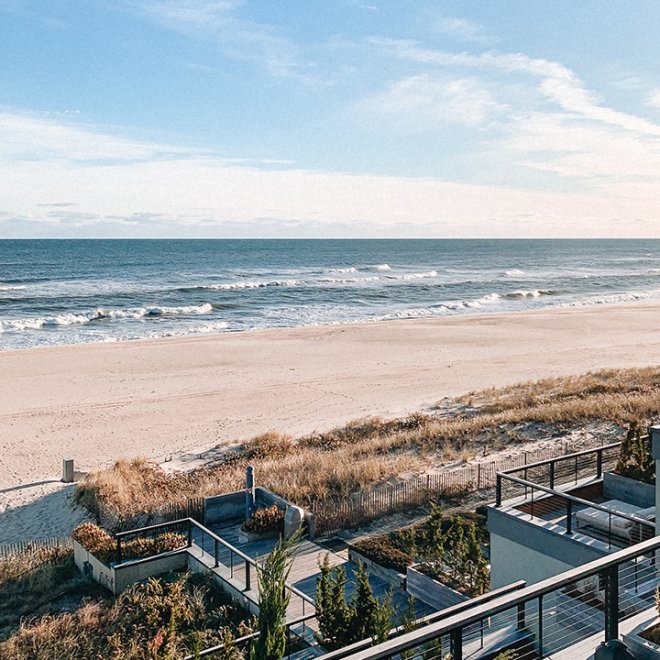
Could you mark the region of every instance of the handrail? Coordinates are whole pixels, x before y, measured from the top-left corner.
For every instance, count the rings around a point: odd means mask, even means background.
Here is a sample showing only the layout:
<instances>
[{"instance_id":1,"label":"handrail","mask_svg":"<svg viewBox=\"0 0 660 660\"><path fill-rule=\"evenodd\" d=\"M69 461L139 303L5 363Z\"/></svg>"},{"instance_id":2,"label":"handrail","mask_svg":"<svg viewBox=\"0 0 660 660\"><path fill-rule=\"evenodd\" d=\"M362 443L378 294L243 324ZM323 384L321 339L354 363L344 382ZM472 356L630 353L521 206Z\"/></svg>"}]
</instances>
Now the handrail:
<instances>
[{"instance_id":1,"label":"handrail","mask_svg":"<svg viewBox=\"0 0 660 660\"><path fill-rule=\"evenodd\" d=\"M179 525L186 523L189 527L194 526L233 553L250 565L258 569L259 567L258 563L255 559L244 553L226 541L193 518L188 517L172 521L148 526L116 533L115 538L119 543L122 538L126 536L168 527ZM285 587L290 591L311 605L315 606L315 601L294 586L287 583Z\"/></svg>"},{"instance_id":2,"label":"handrail","mask_svg":"<svg viewBox=\"0 0 660 660\"><path fill-rule=\"evenodd\" d=\"M526 464L521 466L508 469L497 473L501 475L508 475L514 472L521 471L550 464L559 462L563 460L578 458L585 455L597 453L622 445L621 440L610 444L600 446L596 448L584 450L547 459L533 463ZM641 438L643 440L649 437L648 435Z\"/></svg>"},{"instance_id":3,"label":"handrail","mask_svg":"<svg viewBox=\"0 0 660 660\"><path fill-rule=\"evenodd\" d=\"M203 650L193 655L184 656L183 660L194 660L195 658L202 657L224 650L225 644L223 643ZM233 644L238 645L245 643L247 641L258 638L261 632L257 631L233 640ZM315 614L309 614L286 623L286 628L301 624L315 617Z\"/></svg>"},{"instance_id":4,"label":"handrail","mask_svg":"<svg viewBox=\"0 0 660 660\"><path fill-rule=\"evenodd\" d=\"M649 521L631 514L620 513L602 506L598 504L545 486L509 475L500 474L502 478L509 480L524 486L545 492L549 494L581 504L628 520L637 523L651 527L655 530L655 524Z\"/></svg>"},{"instance_id":5,"label":"handrail","mask_svg":"<svg viewBox=\"0 0 660 660\"><path fill-rule=\"evenodd\" d=\"M462 629L517 606L524 604L583 579L600 573L646 553L660 549L660 537L653 538L565 572L510 594L502 596L494 602L482 604L469 611L453 615L449 618L403 635L392 640L378 644L368 649L343 657L347 660L377 660L390 657L401 651L411 649L446 634L455 629ZM327 654L319 659L337 658L342 656Z\"/></svg>"},{"instance_id":6,"label":"handrail","mask_svg":"<svg viewBox=\"0 0 660 660\"><path fill-rule=\"evenodd\" d=\"M448 617L458 614L478 605L491 601L525 587L527 584L524 580L520 580L500 588L440 610L415 620L413 624L416 628L425 626ZM346 653L356 652L371 647L373 643L372 638L368 638L353 643L322 656L322 660L338 660L344 657ZM396 638L403 633L403 625L390 629L388 639Z\"/></svg>"}]
</instances>

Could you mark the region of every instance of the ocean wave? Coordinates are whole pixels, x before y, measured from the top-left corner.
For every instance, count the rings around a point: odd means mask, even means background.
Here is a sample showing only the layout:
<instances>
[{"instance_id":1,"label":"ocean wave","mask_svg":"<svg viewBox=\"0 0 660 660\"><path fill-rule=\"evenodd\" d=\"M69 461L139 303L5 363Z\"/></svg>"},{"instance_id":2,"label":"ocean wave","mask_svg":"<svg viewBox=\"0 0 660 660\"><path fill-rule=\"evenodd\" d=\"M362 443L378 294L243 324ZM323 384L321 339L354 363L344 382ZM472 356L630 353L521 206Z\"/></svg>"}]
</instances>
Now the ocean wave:
<instances>
[{"instance_id":1,"label":"ocean wave","mask_svg":"<svg viewBox=\"0 0 660 660\"><path fill-rule=\"evenodd\" d=\"M51 327L78 325L106 320L121 319L130 319L134 320L151 317L177 315L199 315L212 313L213 308L210 303L199 305L174 307L166 306L157 306L121 309L114 309L106 310L101 308L87 313L65 313L60 315L6 320L0 321L0 333L11 332L18 332L28 330L38 330Z\"/></svg>"},{"instance_id":2,"label":"ocean wave","mask_svg":"<svg viewBox=\"0 0 660 660\"><path fill-rule=\"evenodd\" d=\"M386 271L391 270L391 266L386 263L382 263L384 264L377 264L370 267L371 269L379 271Z\"/></svg>"},{"instance_id":3,"label":"ocean wave","mask_svg":"<svg viewBox=\"0 0 660 660\"><path fill-rule=\"evenodd\" d=\"M552 290L519 290L504 294L503 298L504 297L510 299L539 298L537 297L545 296L556 295L556 292Z\"/></svg>"},{"instance_id":4,"label":"ocean wave","mask_svg":"<svg viewBox=\"0 0 660 660\"><path fill-rule=\"evenodd\" d=\"M660 291L644 292L639 292L630 291L621 293L596 296L590 296L562 304L562 307L590 306L599 305L607 305L624 303L650 299L660 297Z\"/></svg>"},{"instance_id":5,"label":"ocean wave","mask_svg":"<svg viewBox=\"0 0 660 660\"><path fill-rule=\"evenodd\" d=\"M22 290L26 288L24 285L14 285L0 284L0 292L5 291L7 291Z\"/></svg>"},{"instance_id":6,"label":"ocean wave","mask_svg":"<svg viewBox=\"0 0 660 660\"><path fill-rule=\"evenodd\" d=\"M512 268L514 269L509 269L504 272L504 276L505 275L509 277L513 277L520 276L525 274L525 271L522 270L517 268Z\"/></svg>"},{"instance_id":7,"label":"ocean wave","mask_svg":"<svg viewBox=\"0 0 660 660\"><path fill-rule=\"evenodd\" d=\"M422 279L436 277L438 275L437 271L429 271L427 272L414 273L408 274L392 275L388 275L384 277L384 279L391 280L409 280Z\"/></svg>"},{"instance_id":8,"label":"ocean wave","mask_svg":"<svg viewBox=\"0 0 660 660\"><path fill-rule=\"evenodd\" d=\"M254 289L270 287L292 287L304 285L306 282L302 280L290 279L284 280L258 281L250 281L203 285L194 288L212 290L233 290Z\"/></svg>"},{"instance_id":9,"label":"ocean wave","mask_svg":"<svg viewBox=\"0 0 660 660\"><path fill-rule=\"evenodd\" d=\"M354 267L346 267L342 268L335 268L329 269L325 272L335 274L340 274L357 273L358 269Z\"/></svg>"}]
</instances>

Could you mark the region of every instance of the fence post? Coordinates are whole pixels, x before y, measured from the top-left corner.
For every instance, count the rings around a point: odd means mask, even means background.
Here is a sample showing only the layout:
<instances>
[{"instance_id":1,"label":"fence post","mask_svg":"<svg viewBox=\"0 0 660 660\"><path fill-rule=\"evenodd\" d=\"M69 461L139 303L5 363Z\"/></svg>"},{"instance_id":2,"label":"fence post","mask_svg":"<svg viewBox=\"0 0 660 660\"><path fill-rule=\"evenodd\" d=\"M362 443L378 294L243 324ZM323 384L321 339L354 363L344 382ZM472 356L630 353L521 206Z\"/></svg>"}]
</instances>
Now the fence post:
<instances>
[{"instance_id":1,"label":"fence post","mask_svg":"<svg viewBox=\"0 0 660 660\"><path fill-rule=\"evenodd\" d=\"M602 471L603 461L603 451L600 447L597 451L597 478L601 478L603 470Z\"/></svg>"},{"instance_id":2,"label":"fence post","mask_svg":"<svg viewBox=\"0 0 660 660\"><path fill-rule=\"evenodd\" d=\"M121 539L121 537L117 537L116 542L116 562L117 564L121 564L122 560Z\"/></svg>"},{"instance_id":3,"label":"fence post","mask_svg":"<svg viewBox=\"0 0 660 660\"><path fill-rule=\"evenodd\" d=\"M192 525L191 520L192 519L188 518L187 539L187 545L188 547L192 547ZM202 541L202 550L203 548L203 539Z\"/></svg>"},{"instance_id":4,"label":"fence post","mask_svg":"<svg viewBox=\"0 0 660 660\"><path fill-rule=\"evenodd\" d=\"M481 463L477 463L477 490L481 490Z\"/></svg>"},{"instance_id":5,"label":"fence post","mask_svg":"<svg viewBox=\"0 0 660 660\"><path fill-rule=\"evenodd\" d=\"M496 507L500 507L502 498L502 490L501 475L498 473L496 473Z\"/></svg>"}]
</instances>

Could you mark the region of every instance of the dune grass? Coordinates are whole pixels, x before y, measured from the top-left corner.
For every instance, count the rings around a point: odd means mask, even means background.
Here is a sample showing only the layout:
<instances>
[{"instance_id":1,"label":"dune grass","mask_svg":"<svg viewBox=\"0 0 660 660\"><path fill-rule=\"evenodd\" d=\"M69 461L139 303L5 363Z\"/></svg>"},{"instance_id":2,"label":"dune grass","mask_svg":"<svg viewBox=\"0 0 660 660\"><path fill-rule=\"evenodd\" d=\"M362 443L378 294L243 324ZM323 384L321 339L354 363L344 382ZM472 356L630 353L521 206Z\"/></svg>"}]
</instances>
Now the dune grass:
<instances>
[{"instance_id":1,"label":"dune grass","mask_svg":"<svg viewBox=\"0 0 660 660\"><path fill-rule=\"evenodd\" d=\"M61 658L86 660L90 658L121 658L127 660L141 660L149 658L179 658L242 634L248 630L243 622L248 615L213 584L211 579L205 576L187 573L157 579L151 578L145 583L136 583L115 599L94 599L69 612L62 612L25 620L14 634L0 644L0 657L7 660L49 660Z\"/></svg>"},{"instance_id":2,"label":"dune grass","mask_svg":"<svg viewBox=\"0 0 660 660\"><path fill-rule=\"evenodd\" d=\"M249 463L255 466L260 484L303 506L311 502L344 496L358 489L408 473L421 471L476 452L478 448L489 447L494 449L530 440L529 428L542 425L550 438L552 430L578 427L588 422L601 420L624 426L637 419L644 425L660 416L660 368L601 371L573 377L548 379L504 388L476 392L439 404L436 414L416 414L403 418L388 420L373 418L356 421L337 429L296 439L272 432L254 438L213 466L182 473L167 474L148 460L119 461L109 469L92 473L78 487L78 499L95 511L100 502L107 508L129 516L152 511L166 504L186 501L187 497L204 496L242 488L245 468Z\"/></svg>"}]
</instances>

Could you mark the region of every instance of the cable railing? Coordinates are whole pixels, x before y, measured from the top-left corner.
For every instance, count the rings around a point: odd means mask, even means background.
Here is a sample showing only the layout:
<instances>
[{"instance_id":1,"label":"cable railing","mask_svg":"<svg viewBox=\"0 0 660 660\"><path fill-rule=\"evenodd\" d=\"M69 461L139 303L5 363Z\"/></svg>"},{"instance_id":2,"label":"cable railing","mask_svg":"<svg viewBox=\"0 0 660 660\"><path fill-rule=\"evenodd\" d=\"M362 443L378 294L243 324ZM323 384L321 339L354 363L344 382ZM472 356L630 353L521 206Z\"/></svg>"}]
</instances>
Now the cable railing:
<instances>
[{"instance_id":1,"label":"cable railing","mask_svg":"<svg viewBox=\"0 0 660 660\"><path fill-rule=\"evenodd\" d=\"M598 480L602 478L604 473L614 468L619 457L621 442L615 442L598 448L585 450L517 467L499 472L496 478L496 498L498 505L503 500L509 499L513 496L507 489L505 478L515 476L524 480L553 489L560 486L576 485L588 479Z\"/></svg>"},{"instance_id":2,"label":"cable railing","mask_svg":"<svg viewBox=\"0 0 660 660\"><path fill-rule=\"evenodd\" d=\"M241 591L248 592L258 589L257 580L257 560L232 545L203 525L192 518L182 518L173 521L126 531L115 534L116 546L116 565L122 564L125 560L123 556L123 543L126 538L139 536L152 537L165 531L174 531L185 536L187 548L198 547L202 560L206 555L210 558L213 569L220 569L218 572L223 579L228 579ZM299 602L300 616L306 620L314 618L315 612L314 600L291 584L286 584L285 588Z\"/></svg>"},{"instance_id":3,"label":"cable railing","mask_svg":"<svg viewBox=\"0 0 660 660\"><path fill-rule=\"evenodd\" d=\"M452 660L462 660L471 656L492 657L511 649L518 660L531 660L550 657L579 643L586 644L585 657L594 651L600 642L618 638L625 621L636 614L654 607L654 595L659 582L654 556L660 549L660 538L656 537L530 586L512 592L485 603L476 603L469 609L442 617L439 621L379 644L370 641L369 647L356 652L350 647L322 656L322 660L373 660L389 658L435 660L445 659L449 653Z\"/></svg>"},{"instance_id":4,"label":"cable railing","mask_svg":"<svg viewBox=\"0 0 660 660\"><path fill-rule=\"evenodd\" d=\"M589 500L508 475L502 476L509 481L525 489L526 499L522 502L514 505L514 508L533 519L537 519L563 527L565 534L569 535L579 531L585 531L589 536L605 541L609 547L633 544L655 535L655 523L634 513L624 513Z\"/></svg>"},{"instance_id":5,"label":"cable railing","mask_svg":"<svg viewBox=\"0 0 660 660\"><path fill-rule=\"evenodd\" d=\"M497 474L496 487L496 507L501 507L505 501L507 506L529 516L530 520L534 519L562 527L565 534L570 535L579 530L591 537L606 543L608 548L625 546L649 538L655 534L655 526L646 511L641 515L634 511L620 511L613 507L598 503L587 497L600 496L601 482L604 472L613 468L618 459L621 443L613 443L605 446L543 461L508 470ZM571 494L558 488L562 486L574 486L578 488Z\"/></svg>"}]
</instances>

